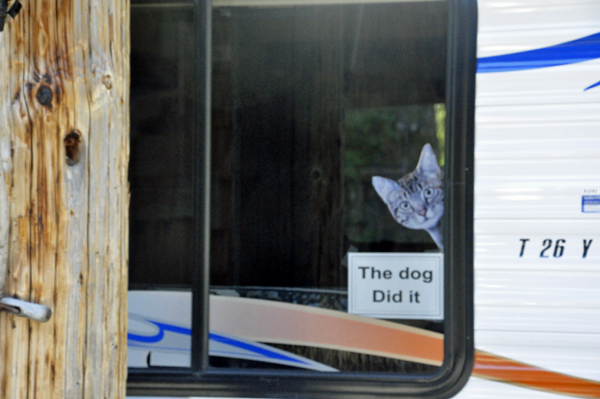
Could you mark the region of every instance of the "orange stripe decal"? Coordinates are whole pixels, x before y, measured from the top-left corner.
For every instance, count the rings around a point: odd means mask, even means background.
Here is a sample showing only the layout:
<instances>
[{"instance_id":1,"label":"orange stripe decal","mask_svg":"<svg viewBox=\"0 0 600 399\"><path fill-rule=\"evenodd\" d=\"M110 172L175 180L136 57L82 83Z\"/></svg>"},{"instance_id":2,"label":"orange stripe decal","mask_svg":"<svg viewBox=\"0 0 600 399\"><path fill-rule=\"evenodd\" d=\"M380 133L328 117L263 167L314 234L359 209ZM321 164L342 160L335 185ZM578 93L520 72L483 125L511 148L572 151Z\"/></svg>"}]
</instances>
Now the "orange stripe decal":
<instances>
[{"instance_id":1,"label":"orange stripe decal","mask_svg":"<svg viewBox=\"0 0 600 399\"><path fill-rule=\"evenodd\" d=\"M546 391L554 393L587 398L600 398L600 382L574 377L559 373L546 370L530 365L481 351L476 351L473 375L479 377L519 385L524 387Z\"/></svg>"},{"instance_id":2,"label":"orange stripe decal","mask_svg":"<svg viewBox=\"0 0 600 399\"><path fill-rule=\"evenodd\" d=\"M280 302L243 298L211 296L210 305L210 330L237 336L264 343L292 344L349 351L400 359L441 366L443 354L443 335L395 323L329 310Z\"/></svg>"},{"instance_id":3,"label":"orange stripe decal","mask_svg":"<svg viewBox=\"0 0 600 399\"><path fill-rule=\"evenodd\" d=\"M377 319L359 316L331 310L280 302L255 299L218 296L210 296L210 330L228 334L259 342L270 343L291 344L341 350L412 361L434 365L441 365L443 358L443 335L438 333ZM600 398L600 382L578 378L551 371L481 351L476 351L473 375L478 377L517 385L528 388L566 395L588 398Z\"/></svg>"}]
</instances>

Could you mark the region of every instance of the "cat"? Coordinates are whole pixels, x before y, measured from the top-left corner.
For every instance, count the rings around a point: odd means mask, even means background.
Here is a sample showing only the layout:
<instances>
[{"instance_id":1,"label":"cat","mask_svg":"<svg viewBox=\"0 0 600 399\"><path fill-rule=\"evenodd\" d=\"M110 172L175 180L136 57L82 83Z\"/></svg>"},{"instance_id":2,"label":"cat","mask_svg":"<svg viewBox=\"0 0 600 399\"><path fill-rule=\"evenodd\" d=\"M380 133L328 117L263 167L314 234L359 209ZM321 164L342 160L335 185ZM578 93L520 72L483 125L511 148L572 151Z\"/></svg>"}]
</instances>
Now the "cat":
<instances>
[{"instance_id":1,"label":"cat","mask_svg":"<svg viewBox=\"0 0 600 399\"><path fill-rule=\"evenodd\" d=\"M423 229L427 231L439 248L443 251L443 240L441 232L440 223L444 210L444 198L442 173L431 145L427 142L422 149L417 166L413 172L409 173L397 181L378 176L372 176L372 183L375 190L387 206L395 220L401 225L413 229Z\"/></svg>"}]
</instances>

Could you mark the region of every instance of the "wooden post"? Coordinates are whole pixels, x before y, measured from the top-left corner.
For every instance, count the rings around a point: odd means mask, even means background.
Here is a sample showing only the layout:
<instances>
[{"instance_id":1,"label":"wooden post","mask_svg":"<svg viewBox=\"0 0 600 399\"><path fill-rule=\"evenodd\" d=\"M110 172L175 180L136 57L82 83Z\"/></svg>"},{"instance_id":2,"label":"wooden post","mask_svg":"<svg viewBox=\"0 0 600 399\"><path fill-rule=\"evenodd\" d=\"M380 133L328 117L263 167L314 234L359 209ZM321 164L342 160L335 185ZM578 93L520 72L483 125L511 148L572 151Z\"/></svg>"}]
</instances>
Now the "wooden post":
<instances>
[{"instance_id":1,"label":"wooden post","mask_svg":"<svg viewBox=\"0 0 600 399\"><path fill-rule=\"evenodd\" d=\"M48 323L39 323L2 312L0 316L0 398L121 398L125 396L126 363L128 195L127 171L129 152L129 3L125 0L22 0L23 8L14 20L9 17L0 38L0 178L8 200L9 238L5 294L49 306L54 313Z\"/></svg>"}]
</instances>

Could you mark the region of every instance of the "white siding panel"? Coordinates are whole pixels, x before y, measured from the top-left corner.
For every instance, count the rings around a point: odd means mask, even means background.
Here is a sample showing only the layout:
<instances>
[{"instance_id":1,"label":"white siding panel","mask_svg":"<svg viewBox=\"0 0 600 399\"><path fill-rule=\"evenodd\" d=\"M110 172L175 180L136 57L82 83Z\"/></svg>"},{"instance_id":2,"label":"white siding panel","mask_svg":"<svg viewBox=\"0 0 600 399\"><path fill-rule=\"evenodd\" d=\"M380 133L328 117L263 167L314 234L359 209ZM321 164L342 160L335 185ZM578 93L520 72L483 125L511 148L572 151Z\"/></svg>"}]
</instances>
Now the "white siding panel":
<instances>
[{"instance_id":1,"label":"white siding panel","mask_svg":"<svg viewBox=\"0 0 600 399\"><path fill-rule=\"evenodd\" d=\"M517 9L523 7L527 8L532 7L559 6L563 6L566 4L575 6L580 5L584 5L597 4L597 0L478 0L478 6L480 12L500 11L508 9Z\"/></svg>"},{"instance_id":2,"label":"white siding panel","mask_svg":"<svg viewBox=\"0 0 600 399\"><path fill-rule=\"evenodd\" d=\"M500 73L485 73L477 75L477 106L516 105L562 104L567 103L571 104L596 102L600 101L600 87L594 88L584 91L588 87L600 81L600 60L591 60L585 62L530 70Z\"/></svg>"},{"instance_id":3,"label":"white siding panel","mask_svg":"<svg viewBox=\"0 0 600 399\"><path fill-rule=\"evenodd\" d=\"M524 183L521 192L506 193L498 195L492 195L480 194L483 189L478 194L477 200L482 204L477 207L476 217L481 218L559 218L582 219L600 219L600 212L582 212L582 206L581 189L565 190L563 191L572 191L561 195L553 193L551 189L527 187Z\"/></svg>"},{"instance_id":4,"label":"white siding panel","mask_svg":"<svg viewBox=\"0 0 600 399\"><path fill-rule=\"evenodd\" d=\"M501 129L480 129L477 144L477 160L515 159L534 159L579 158L597 158L600 153L600 124L589 124L586 128L567 126L555 126L547 128L547 138L539 140L538 135L544 135L543 128L524 125L516 126L511 131L517 135L521 135L521 140L509 134L504 137L496 137L495 134ZM598 129L593 135L588 131ZM523 139L524 135L528 139Z\"/></svg>"},{"instance_id":5,"label":"white siding panel","mask_svg":"<svg viewBox=\"0 0 600 399\"><path fill-rule=\"evenodd\" d=\"M588 238L599 237L600 231L598 221L594 220L580 220L575 223L568 220L476 220L475 225L475 231L478 238L482 235L510 235L520 237L524 234L529 235L545 236L560 235L576 235ZM600 271L600 263L597 265ZM493 255L500 255L498 253Z\"/></svg>"},{"instance_id":6,"label":"white siding panel","mask_svg":"<svg viewBox=\"0 0 600 399\"><path fill-rule=\"evenodd\" d=\"M592 242L588 249L586 258L581 258L584 251L582 236L570 236L548 233L544 236L535 236L525 232L506 236L498 236L482 237L475 247L476 271L491 270L529 270L544 273L567 270L572 271L599 271L600 255L600 235L588 236L587 243ZM554 257L555 245L559 239L565 239L563 256L559 258ZM542 255L542 250L546 247L544 240L552 239L552 246ZM519 239L529 239L525 244L524 256L519 257L524 243ZM600 297L600 287L596 294ZM539 257L546 254L547 258Z\"/></svg>"},{"instance_id":7,"label":"white siding panel","mask_svg":"<svg viewBox=\"0 0 600 399\"><path fill-rule=\"evenodd\" d=\"M523 31L531 36L541 36L540 32L547 33L546 29L561 30L577 27L588 28L593 34L593 29L597 27L600 20L600 13L597 2L593 0L582 0L566 1L562 0L550 1L535 0L519 1L479 1L479 33L481 37L481 43L485 46L489 40L488 33L493 32L508 32L507 40L511 39L509 31ZM545 46L556 44L555 38L549 33ZM509 53L500 48L493 54L478 54L479 57L484 56ZM533 45L524 47L524 51L538 47ZM523 42L527 43L527 38L524 34ZM577 38L572 36L570 40Z\"/></svg>"},{"instance_id":8,"label":"white siding panel","mask_svg":"<svg viewBox=\"0 0 600 399\"><path fill-rule=\"evenodd\" d=\"M526 146L532 147L536 144L531 140L524 140L522 148L517 140L500 144L495 147L493 141L477 147L475 169L476 219L487 218L504 219L511 218L600 219L600 213L587 206L583 208L583 197L594 193L589 190L600 190L600 155L600 138L590 140L587 146L583 139L578 140L579 147L572 143L566 143L564 154L560 154L560 143L564 140L555 140L555 146L548 145L536 150L532 149L532 155L528 156ZM516 148L512 155L501 156L503 154L511 154L510 148ZM523 136L528 137L524 131Z\"/></svg>"},{"instance_id":9,"label":"white siding panel","mask_svg":"<svg viewBox=\"0 0 600 399\"><path fill-rule=\"evenodd\" d=\"M510 105L499 107L476 107L476 115L477 131L481 125L505 125L506 129L516 123L541 124L579 122L598 123L600 120L600 103L582 103L580 104L546 104L540 105L536 104L530 105ZM584 95L583 88L582 89L582 95Z\"/></svg>"},{"instance_id":10,"label":"white siding panel","mask_svg":"<svg viewBox=\"0 0 600 399\"><path fill-rule=\"evenodd\" d=\"M564 24L558 29L545 24L540 24L540 30L531 25L524 27L525 26L507 24L498 26L491 30L481 31L478 37L479 41L477 51L478 58L522 52L544 48L579 39L600 32L600 24L598 19L592 21L587 19L582 20L572 21L565 20ZM570 8L570 13L574 12L578 13L581 9ZM499 15L495 15L490 19L497 19ZM577 18L582 15L576 14Z\"/></svg>"},{"instance_id":11,"label":"white siding panel","mask_svg":"<svg viewBox=\"0 0 600 399\"><path fill-rule=\"evenodd\" d=\"M516 123L509 121L505 121L500 124L491 123L485 124L478 124L476 133L477 139L477 156L481 155L481 145L492 144L499 144L506 142L512 145L514 151L530 150L534 154L538 146L543 146L555 140L590 140L593 144L600 133L600 120L586 120L580 121L573 117L567 121L556 121L545 123L541 122L535 123ZM586 151L586 145L578 147L580 151ZM521 144L515 142L521 140Z\"/></svg>"},{"instance_id":12,"label":"white siding panel","mask_svg":"<svg viewBox=\"0 0 600 399\"><path fill-rule=\"evenodd\" d=\"M538 332L600 334L600 309L590 308L552 307L532 306L528 307L518 306L493 306L477 305L475 315L475 327L477 331L516 332Z\"/></svg>"},{"instance_id":13,"label":"white siding panel","mask_svg":"<svg viewBox=\"0 0 600 399\"><path fill-rule=\"evenodd\" d=\"M562 272L554 271L546 273L535 271L477 270L475 274L476 287L475 292L475 305L480 306L503 306L512 307L516 306L531 307L571 307L575 309L600 309L600 272L590 272L568 271Z\"/></svg>"},{"instance_id":14,"label":"white siding panel","mask_svg":"<svg viewBox=\"0 0 600 399\"><path fill-rule=\"evenodd\" d=\"M553 182L557 185L579 181L583 182L581 188L596 188L600 182L600 156L596 158L563 158L547 160L527 159L502 159L484 160L476 157L476 184L496 183L503 184L507 183L536 182Z\"/></svg>"},{"instance_id":15,"label":"white siding panel","mask_svg":"<svg viewBox=\"0 0 600 399\"><path fill-rule=\"evenodd\" d=\"M528 219L541 218L600 219L600 212L582 212L582 188L586 186L582 182L578 187L562 188L551 188L538 183L531 185L524 183L491 187L481 187L476 194L478 203L476 215L477 218L524 218ZM591 179L587 181L587 187L598 183ZM547 184L561 185L562 181L557 181Z\"/></svg>"}]
</instances>

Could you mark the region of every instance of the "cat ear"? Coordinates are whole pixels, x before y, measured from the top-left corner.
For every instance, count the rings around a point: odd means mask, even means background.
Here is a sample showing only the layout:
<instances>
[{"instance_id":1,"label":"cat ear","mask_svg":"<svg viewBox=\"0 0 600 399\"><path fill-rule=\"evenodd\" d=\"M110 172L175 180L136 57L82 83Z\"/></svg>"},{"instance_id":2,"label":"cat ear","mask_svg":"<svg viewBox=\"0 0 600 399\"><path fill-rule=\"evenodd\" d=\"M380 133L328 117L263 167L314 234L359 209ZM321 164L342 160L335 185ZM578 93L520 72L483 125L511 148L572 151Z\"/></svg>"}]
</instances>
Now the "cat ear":
<instances>
[{"instance_id":1,"label":"cat ear","mask_svg":"<svg viewBox=\"0 0 600 399\"><path fill-rule=\"evenodd\" d=\"M388 201L388 196L391 192L399 189L399 184L393 180L377 176L372 176L372 184L378 194L387 205Z\"/></svg>"},{"instance_id":2,"label":"cat ear","mask_svg":"<svg viewBox=\"0 0 600 399\"><path fill-rule=\"evenodd\" d=\"M428 174L437 174L441 173L437 160L436 156L430 144L428 143L423 147L418 164L416 168L416 171Z\"/></svg>"}]
</instances>

